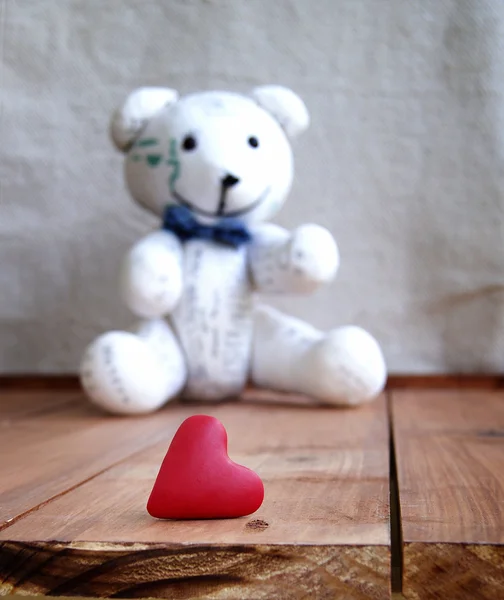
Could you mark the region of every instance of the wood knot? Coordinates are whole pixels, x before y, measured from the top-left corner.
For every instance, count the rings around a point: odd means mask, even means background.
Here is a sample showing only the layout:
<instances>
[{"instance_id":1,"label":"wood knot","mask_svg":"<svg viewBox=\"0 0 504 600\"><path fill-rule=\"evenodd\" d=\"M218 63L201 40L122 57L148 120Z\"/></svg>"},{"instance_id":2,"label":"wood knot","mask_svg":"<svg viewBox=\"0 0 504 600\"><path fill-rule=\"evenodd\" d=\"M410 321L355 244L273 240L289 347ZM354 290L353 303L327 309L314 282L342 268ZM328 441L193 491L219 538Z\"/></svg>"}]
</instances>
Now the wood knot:
<instances>
[{"instance_id":1,"label":"wood knot","mask_svg":"<svg viewBox=\"0 0 504 600\"><path fill-rule=\"evenodd\" d=\"M295 456L287 458L288 463L289 462L300 463L312 462L316 460L317 459L313 456L307 456L302 455L298 456Z\"/></svg>"},{"instance_id":2,"label":"wood knot","mask_svg":"<svg viewBox=\"0 0 504 600\"><path fill-rule=\"evenodd\" d=\"M257 532L259 531L263 531L269 527L269 523L261 519L255 519L250 521L246 524L245 529L249 531L253 531Z\"/></svg>"}]
</instances>

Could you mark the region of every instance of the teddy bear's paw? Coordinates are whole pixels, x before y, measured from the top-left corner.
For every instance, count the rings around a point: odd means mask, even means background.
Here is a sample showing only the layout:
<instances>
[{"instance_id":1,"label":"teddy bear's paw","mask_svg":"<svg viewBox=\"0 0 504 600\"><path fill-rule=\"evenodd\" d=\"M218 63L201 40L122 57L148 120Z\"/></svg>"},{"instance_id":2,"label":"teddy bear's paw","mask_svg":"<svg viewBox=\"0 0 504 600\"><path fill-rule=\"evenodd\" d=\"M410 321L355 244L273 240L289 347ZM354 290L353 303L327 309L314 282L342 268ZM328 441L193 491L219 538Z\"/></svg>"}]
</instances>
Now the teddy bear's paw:
<instances>
[{"instance_id":1,"label":"teddy bear's paw","mask_svg":"<svg viewBox=\"0 0 504 600\"><path fill-rule=\"evenodd\" d=\"M328 230L316 224L307 224L299 227L294 231L287 247L284 261L285 265L299 280L301 285L307 292L312 291L322 284L330 282L334 277L339 266L339 253L336 243Z\"/></svg>"},{"instance_id":2,"label":"teddy bear's paw","mask_svg":"<svg viewBox=\"0 0 504 600\"><path fill-rule=\"evenodd\" d=\"M124 332L110 332L98 338L86 351L81 367L81 382L84 389L94 404L109 412L117 414L137 414L153 412L178 393L185 382L185 374L166 367L158 354L144 341L133 334Z\"/></svg>"},{"instance_id":3,"label":"teddy bear's paw","mask_svg":"<svg viewBox=\"0 0 504 600\"><path fill-rule=\"evenodd\" d=\"M183 286L179 252L175 250L171 253L164 247L159 244L152 243L148 245L145 240L141 247L131 253L124 262L121 274L121 292L127 306L136 314L142 317L149 318L161 317L170 313L180 298Z\"/></svg>"},{"instance_id":4,"label":"teddy bear's paw","mask_svg":"<svg viewBox=\"0 0 504 600\"><path fill-rule=\"evenodd\" d=\"M328 333L311 348L307 366L308 370L305 385L310 388L307 392L323 401L338 405L358 405L372 400L383 390L387 375L385 361L381 350L375 339L361 328L354 326L347 326L332 331Z\"/></svg>"}]
</instances>

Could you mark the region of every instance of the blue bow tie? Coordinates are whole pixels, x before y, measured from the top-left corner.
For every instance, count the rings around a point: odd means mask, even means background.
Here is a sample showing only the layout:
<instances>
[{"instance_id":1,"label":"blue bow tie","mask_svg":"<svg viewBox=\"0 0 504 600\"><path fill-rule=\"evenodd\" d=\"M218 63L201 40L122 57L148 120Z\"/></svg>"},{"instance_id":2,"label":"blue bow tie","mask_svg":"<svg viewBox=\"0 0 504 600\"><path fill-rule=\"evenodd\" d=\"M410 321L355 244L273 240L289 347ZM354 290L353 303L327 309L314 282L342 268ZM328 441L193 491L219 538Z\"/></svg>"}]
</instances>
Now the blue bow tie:
<instances>
[{"instance_id":1,"label":"blue bow tie","mask_svg":"<svg viewBox=\"0 0 504 600\"><path fill-rule=\"evenodd\" d=\"M191 211L187 207L178 205L169 205L164 209L162 228L172 232L183 242L193 239L199 239L210 240L237 248L242 245L248 243L251 239L251 235L247 228L239 221L232 219L228 219L222 220L214 225L204 225L198 222L194 217Z\"/></svg>"}]
</instances>

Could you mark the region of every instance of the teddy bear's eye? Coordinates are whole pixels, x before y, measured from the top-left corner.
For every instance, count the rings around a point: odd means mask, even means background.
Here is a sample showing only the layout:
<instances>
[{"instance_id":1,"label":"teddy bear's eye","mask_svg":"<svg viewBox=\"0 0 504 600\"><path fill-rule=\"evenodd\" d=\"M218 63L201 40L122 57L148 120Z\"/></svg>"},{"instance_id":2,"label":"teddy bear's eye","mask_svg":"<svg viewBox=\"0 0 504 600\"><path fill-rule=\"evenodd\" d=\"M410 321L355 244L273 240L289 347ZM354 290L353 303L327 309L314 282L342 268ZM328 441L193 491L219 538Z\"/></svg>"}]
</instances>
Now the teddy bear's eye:
<instances>
[{"instance_id":1,"label":"teddy bear's eye","mask_svg":"<svg viewBox=\"0 0 504 600\"><path fill-rule=\"evenodd\" d=\"M190 135L187 135L184 139L182 143L182 148L186 151L191 151L195 149L197 145L197 142L194 136Z\"/></svg>"},{"instance_id":2,"label":"teddy bear's eye","mask_svg":"<svg viewBox=\"0 0 504 600\"><path fill-rule=\"evenodd\" d=\"M248 138L248 143L251 147L256 148L259 146L259 141L256 136L252 136Z\"/></svg>"}]
</instances>

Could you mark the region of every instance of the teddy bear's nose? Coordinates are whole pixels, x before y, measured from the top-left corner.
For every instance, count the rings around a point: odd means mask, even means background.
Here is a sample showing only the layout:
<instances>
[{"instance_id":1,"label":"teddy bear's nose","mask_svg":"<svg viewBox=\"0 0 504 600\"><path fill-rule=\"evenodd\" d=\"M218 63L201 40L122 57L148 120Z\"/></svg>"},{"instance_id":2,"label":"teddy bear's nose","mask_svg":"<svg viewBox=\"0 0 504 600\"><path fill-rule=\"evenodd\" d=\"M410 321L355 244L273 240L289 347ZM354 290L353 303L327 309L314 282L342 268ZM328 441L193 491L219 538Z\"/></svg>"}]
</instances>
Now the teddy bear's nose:
<instances>
[{"instance_id":1,"label":"teddy bear's nose","mask_svg":"<svg viewBox=\"0 0 504 600\"><path fill-rule=\"evenodd\" d=\"M225 188L230 188L237 184L240 180L238 178L231 174L227 174L222 180L222 186Z\"/></svg>"}]
</instances>

